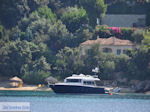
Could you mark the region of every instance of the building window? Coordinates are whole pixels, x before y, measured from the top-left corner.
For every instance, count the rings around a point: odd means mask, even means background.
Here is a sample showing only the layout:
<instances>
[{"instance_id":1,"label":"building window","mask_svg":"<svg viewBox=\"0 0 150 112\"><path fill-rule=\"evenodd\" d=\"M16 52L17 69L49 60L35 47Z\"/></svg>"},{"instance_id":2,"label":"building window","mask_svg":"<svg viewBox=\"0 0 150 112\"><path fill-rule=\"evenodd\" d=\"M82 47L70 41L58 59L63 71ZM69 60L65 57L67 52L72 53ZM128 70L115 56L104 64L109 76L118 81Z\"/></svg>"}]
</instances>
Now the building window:
<instances>
[{"instance_id":1,"label":"building window","mask_svg":"<svg viewBox=\"0 0 150 112\"><path fill-rule=\"evenodd\" d=\"M123 54L126 54L127 52L127 50L123 50Z\"/></svg>"},{"instance_id":2,"label":"building window","mask_svg":"<svg viewBox=\"0 0 150 112\"><path fill-rule=\"evenodd\" d=\"M103 52L108 53L112 53L112 49L110 48L103 48Z\"/></svg>"},{"instance_id":3,"label":"building window","mask_svg":"<svg viewBox=\"0 0 150 112\"><path fill-rule=\"evenodd\" d=\"M121 53L121 49L117 49L117 55L120 55Z\"/></svg>"}]
</instances>

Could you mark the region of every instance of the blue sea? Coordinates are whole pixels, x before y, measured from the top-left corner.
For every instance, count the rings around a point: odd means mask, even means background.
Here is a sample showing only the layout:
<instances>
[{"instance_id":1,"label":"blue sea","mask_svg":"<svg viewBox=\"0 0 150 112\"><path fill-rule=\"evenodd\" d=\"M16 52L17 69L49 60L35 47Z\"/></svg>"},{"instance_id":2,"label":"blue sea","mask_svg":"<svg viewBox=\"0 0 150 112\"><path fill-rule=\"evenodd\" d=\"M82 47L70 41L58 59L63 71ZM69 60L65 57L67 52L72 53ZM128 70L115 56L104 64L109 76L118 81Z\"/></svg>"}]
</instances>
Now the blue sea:
<instances>
[{"instance_id":1,"label":"blue sea","mask_svg":"<svg viewBox=\"0 0 150 112\"><path fill-rule=\"evenodd\" d=\"M138 94L126 94L108 95L99 95L101 94L93 95L73 94L74 95L68 94L56 94L52 92L32 91L0 91L0 102L30 102L30 106L31 112L150 112L150 95Z\"/></svg>"}]
</instances>

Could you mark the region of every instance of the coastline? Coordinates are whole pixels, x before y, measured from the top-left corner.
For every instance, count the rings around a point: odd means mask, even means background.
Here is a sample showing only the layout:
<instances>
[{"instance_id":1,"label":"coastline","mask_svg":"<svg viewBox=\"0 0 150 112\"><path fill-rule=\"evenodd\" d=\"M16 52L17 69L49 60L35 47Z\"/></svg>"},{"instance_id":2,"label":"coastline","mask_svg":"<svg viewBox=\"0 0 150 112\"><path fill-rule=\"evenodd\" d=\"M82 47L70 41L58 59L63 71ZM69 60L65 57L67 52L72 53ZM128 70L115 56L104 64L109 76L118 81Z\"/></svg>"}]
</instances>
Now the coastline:
<instances>
[{"instance_id":1,"label":"coastline","mask_svg":"<svg viewBox=\"0 0 150 112\"><path fill-rule=\"evenodd\" d=\"M37 85L33 85L23 84L23 86L21 87L10 87L8 81L4 81L0 82L0 91L51 91L53 90L46 85L40 85L42 84ZM150 91L145 91L145 92L143 91L139 92L141 91L137 92L134 88L128 87L114 86L111 85L107 86L105 84L102 86L104 86L109 90L110 88L114 88L114 90L110 92L114 93L113 94L117 93L115 94L120 93L142 93L148 95L150 95ZM115 88L119 88L119 91L115 91Z\"/></svg>"},{"instance_id":2,"label":"coastline","mask_svg":"<svg viewBox=\"0 0 150 112\"><path fill-rule=\"evenodd\" d=\"M18 88L13 87L9 88L11 87L0 87L0 91L6 91L4 90L9 91L7 90L12 91L52 91L51 88L45 87L39 87L35 85L27 85L29 86L17 87Z\"/></svg>"},{"instance_id":3,"label":"coastline","mask_svg":"<svg viewBox=\"0 0 150 112\"><path fill-rule=\"evenodd\" d=\"M27 86L15 88L12 88L0 87L0 91L52 91L52 89L47 87L39 87L35 85L29 85ZM127 88L121 88L122 90L121 91L116 93L114 92L111 93L114 94L119 94L132 93L141 94L141 93L146 95L150 95L150 91L145 92L143 93L144 92L139 93L139 92L128 91Z\"/></svg>"}]
</instances>

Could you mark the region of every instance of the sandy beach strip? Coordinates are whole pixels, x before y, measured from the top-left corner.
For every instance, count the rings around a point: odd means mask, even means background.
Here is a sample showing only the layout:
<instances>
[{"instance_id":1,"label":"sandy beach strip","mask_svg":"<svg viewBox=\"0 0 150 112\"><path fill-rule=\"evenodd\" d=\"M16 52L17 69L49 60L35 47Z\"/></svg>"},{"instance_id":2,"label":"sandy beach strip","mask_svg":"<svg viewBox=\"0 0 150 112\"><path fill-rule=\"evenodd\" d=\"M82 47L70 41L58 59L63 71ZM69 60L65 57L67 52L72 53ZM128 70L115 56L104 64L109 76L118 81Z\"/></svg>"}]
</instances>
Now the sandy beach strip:
<instances>
[{"instance_id":1,"label":"sandy beach strip","mask_svg":"<svg viewBox=\"0 0 150 112\"><path fill-rule=\"evenodd\" d=\"M41 85L39 88L40 83L39 85L35 85L23 84L23 86L21 87L12 87L11 88L10 83L7 79L6 81L0 81L0 91L9 90L16 91L14 90L19 91L52 91L51 88L50 88L46 85Z\"/></svg>"},{"instance_id":2,"label":"sandy beach strip","mask_svg":"<svg viewBox=\"0 0 150 112\"><path fill-rule=\"evenodd\" d=\"M26 86L24 87L11 88L1 87L0 86L0 91L9 90L16 91L14 90L21 91L52 91L51 88L45 87L29 86Z\"/></svg>"}]
</instances>

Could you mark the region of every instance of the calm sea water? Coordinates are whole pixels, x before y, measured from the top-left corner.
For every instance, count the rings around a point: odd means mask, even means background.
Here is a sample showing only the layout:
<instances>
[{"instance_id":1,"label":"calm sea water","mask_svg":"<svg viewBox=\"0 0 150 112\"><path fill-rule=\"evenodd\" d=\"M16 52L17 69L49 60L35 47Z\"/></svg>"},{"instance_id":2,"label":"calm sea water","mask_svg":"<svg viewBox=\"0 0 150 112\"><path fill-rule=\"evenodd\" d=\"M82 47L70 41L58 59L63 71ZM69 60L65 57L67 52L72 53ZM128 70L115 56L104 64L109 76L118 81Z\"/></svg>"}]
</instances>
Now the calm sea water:
<instances>
[{"instance_id":1,"label":"calm sea water","mask_svg":"<svg viewBox=\"0 0 150 112\"><path fill-rule=\"evenodd\" d=\"M52 92L48 92L26 91L0 91L0 102L30 102L31 108L31 112L150 112L150 95L136 94L130 94L112 95L72 95L66 94L64 95L60 94L56 94Z\"/></svg>"}]
</instances>

